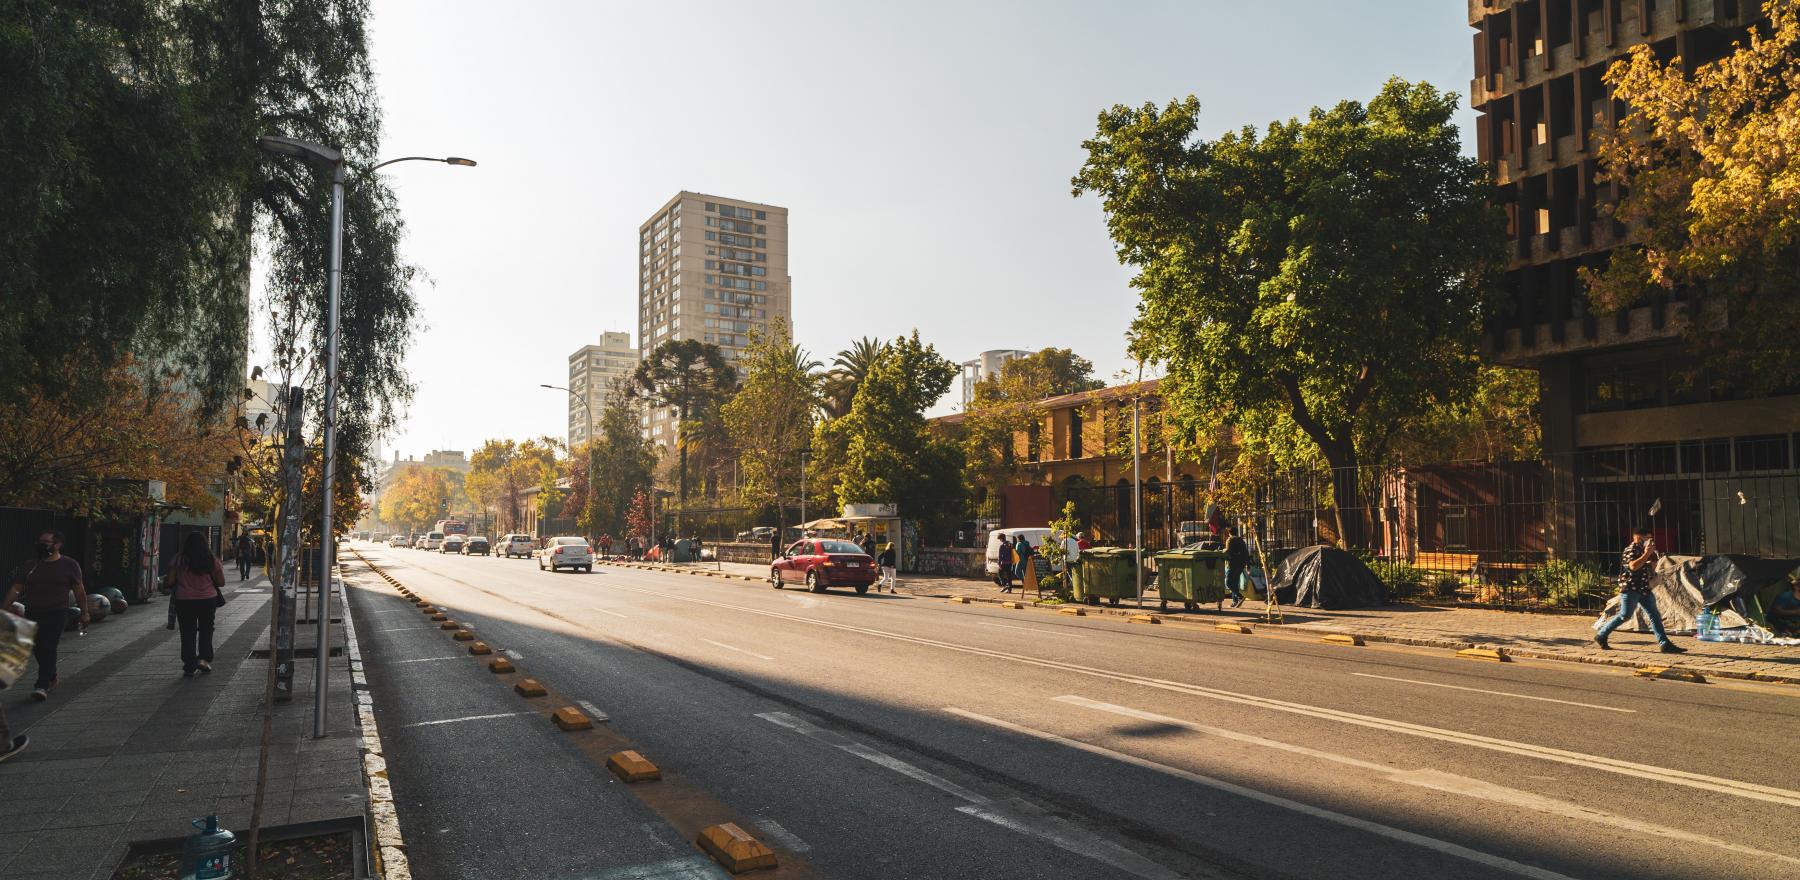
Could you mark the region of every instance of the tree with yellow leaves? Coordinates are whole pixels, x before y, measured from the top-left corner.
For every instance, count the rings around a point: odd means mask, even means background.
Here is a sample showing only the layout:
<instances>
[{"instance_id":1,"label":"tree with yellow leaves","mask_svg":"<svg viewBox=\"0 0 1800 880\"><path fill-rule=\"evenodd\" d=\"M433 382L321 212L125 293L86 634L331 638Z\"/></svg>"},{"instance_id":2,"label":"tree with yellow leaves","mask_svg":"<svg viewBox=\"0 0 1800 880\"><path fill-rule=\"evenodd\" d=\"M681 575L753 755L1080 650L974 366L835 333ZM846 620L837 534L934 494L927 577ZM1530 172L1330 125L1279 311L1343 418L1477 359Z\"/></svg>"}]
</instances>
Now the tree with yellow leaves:
<instances>
[{"instance_id":1,"label":"tree with yellow leaves","mask_svg":"<svg viewBox=\"0 0 1800 880\"><path fill-rule=\"evenodd\" d=\"M1722 59L1691 68L1680 56L1661 62L1649 46L1640 46L1606 73L1606 81L1629 109L1612 131L1603 133L1598 151L1603 180L1619 182L1626 190L1613 215L1630 229L1633 243L1615 250L1607 269L1587 276L1594 304L1603 309L1630 308L1654 290L1689 289L1713 305L1690 311L1687 325L1698 350L1712 354L1715 371L1740 391L1755 393L1788 387L1800 378L1800 362L1792 357L1793 341L1800 332L1800 54L1800 0L1772 0L1765 4L1766 20L1754 26Z\"/></svg>"}]
</instances>

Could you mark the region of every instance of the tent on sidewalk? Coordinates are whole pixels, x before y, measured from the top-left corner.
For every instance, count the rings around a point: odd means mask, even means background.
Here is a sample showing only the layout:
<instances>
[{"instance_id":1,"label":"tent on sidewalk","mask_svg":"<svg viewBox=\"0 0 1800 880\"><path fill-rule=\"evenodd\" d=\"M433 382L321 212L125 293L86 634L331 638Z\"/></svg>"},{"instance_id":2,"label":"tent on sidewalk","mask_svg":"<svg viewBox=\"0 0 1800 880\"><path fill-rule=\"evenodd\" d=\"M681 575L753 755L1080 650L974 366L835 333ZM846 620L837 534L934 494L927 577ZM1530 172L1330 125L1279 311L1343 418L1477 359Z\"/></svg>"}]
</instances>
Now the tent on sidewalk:
<instances>
[{"instance_id":1,"label":"tent on sidewalk","mask_svg":"<svg viewBox=\"0 0 1800 880\"><path fill-rule=\"evenodd\" d=\"M1327 546L1312 546L1293 552L1279 566L1272 588L1279 601L1285 605L1333 610L1380 606L1387 603L1386 585L1359 559L1344 550Z\"/></svg>"},{"instance_id":2,"label":"tent on sidewalk","mask_svg":"<svg viewBox=\"0 0 1800 880\"><path fill-rule=\"evenodd\" d=\"M1781 559L1729 554L1700 556L1664 556L1658 559L1650 583L1665 630L1671 632L1691 632L1695 630L1698 614L1703 608L1727 604L1719 620L1720 628L1731 629L1762 622L1761 617L1774 595L1782 589L1788 575L1800 566L1800 559ZM1651 632L1648 615L1640 609L1623 627L1639 632ZM1614 595L1594 627L1617 613L1620 598Z\"/></svg>"}]
</instances>

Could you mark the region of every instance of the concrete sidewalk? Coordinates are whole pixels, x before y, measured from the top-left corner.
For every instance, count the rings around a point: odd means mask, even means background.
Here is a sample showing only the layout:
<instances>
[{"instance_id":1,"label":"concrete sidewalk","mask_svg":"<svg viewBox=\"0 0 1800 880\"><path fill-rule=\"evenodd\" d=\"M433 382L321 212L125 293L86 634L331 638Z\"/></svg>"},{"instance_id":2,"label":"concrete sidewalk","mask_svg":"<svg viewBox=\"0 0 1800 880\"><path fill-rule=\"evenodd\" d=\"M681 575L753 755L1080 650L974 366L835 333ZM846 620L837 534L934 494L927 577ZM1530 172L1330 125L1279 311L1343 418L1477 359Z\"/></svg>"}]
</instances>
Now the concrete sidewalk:
<instances>
[{"instance_id":1,"label":"concrete sidewalk","mask_svg":"<svg viewBox=\"0 0 1800 880\"><path fill-rule=\"evenodd\" d=\"M265 647L271 594L267 578L227 582L228 604L217 612L213 674L182 678L178 633L165 629L167 599L162 597L90 626L87 636L66 635L60 644L59 685L46 703L30 702L29 690L16 687L0 693L11 727L31 737L30 747L0 767L0 876L9 880L109 878L132 844L191 835L190 820L217 812L223 827L247 833L257 770L267 661L253 653ZM354 701L350 694L347 657L335 656L327 738L312 739L312 663L298 663L294 702L276 706L263 823L264 830L304 822L363 819L367 806ZM306 626L299 644L312 645L312 627Z\"/></svg>"},{"instance_id":2,"label":"concrete sidewalk","mask_svg":"<svg viewBox=\"0 0 1800 880\"><path fill-rule=\"evenodd\" d=\"M1284 628L1306 632L1356 634L1367 640L1443 648L1498 647L1517 657L1613 665L1630 668L1677 667L1712 676L1800 684L1800 648L1696 641L1690 637L1677 637L1677 642L1690 652L1681 656L1660 654L1652 635L1621 629L1610 640L1614 650L1602 651L1591 640L1597 615L1506 611L1446 606L1397 604L1379 608L1342 611L1284 608ZM1021 592L1003 593L990 582L964 578L901 575L898 593L923 598L965 597L980 602L1033 601L1039 596ZM1242 608L1218 610L1206 605L1199 612L1184 612L1173 606L1164 618L1171 622L1262 622L1265 610L1261 602L1249 601ZM767 582L768 566L710 562L676 565L613 563ZM1117 608L1089 608L1091 614L1128 614L1159 610L1155 592L1150 591L1141 605L1127 601Z\"/></svg>"}]
</instances>

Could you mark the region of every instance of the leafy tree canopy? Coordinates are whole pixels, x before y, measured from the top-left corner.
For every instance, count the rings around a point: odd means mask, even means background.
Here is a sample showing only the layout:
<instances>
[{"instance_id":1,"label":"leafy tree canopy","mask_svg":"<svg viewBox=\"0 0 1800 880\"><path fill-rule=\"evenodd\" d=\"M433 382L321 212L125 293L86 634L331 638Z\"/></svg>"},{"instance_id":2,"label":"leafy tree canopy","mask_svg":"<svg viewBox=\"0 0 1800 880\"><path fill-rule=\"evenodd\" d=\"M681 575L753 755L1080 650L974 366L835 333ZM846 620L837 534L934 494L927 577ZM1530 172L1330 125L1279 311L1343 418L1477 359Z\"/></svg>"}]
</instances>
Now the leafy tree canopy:
<instances>
[{"instance_id":1,"label":"leafy tree canopy","mask_svg":"<svg viewBox=\"0 0 1800 880\"><path fill-rule=\"evenodd\" d=\"M632 394L654 408L673 409L682 421L678 438L678 496L684 507L688 496L688 438L695 430L694 420L711 423L719 408L728 398L735 384L735 372L717 345L690 339L665 341L647 354L631 376Z\"/></svg>"},{"instance_id":2,"label":"leafy tree canopy","mask_svg":"<svg viewBox=\"0 0 1800 880\"><path fill-rule=\"evenodd\" d=\"M756 335L745 353L743 385L723 410L723 419L738 449L741 469L738 488L743 496L758 503L776 505L778 519L783 512L781 502L798 483L799 456L813 432L813 418L820 405L818 387L813 371L818 365L791 342L786 321L777 318L766 333Z\"/></svg>"},{"instance_id":3,"label":"leafy tree canopy","mask_svg":"<svg viewBox=\"0 0 1800 880\"><path fill-rule=\"evenodd\" d=\"M845 460L836 492L841 504L868 502L897 504L902 515L926 522L960 514L963 494L960 448L930 431L923 413L949 389L959 373L957 365L942 357L933 346L922 343L916 331L885 346L858 389L849 415L822 425L819 430L827 435L816 444L820 449L842 445Z\"/></svg>"}]
</instances>

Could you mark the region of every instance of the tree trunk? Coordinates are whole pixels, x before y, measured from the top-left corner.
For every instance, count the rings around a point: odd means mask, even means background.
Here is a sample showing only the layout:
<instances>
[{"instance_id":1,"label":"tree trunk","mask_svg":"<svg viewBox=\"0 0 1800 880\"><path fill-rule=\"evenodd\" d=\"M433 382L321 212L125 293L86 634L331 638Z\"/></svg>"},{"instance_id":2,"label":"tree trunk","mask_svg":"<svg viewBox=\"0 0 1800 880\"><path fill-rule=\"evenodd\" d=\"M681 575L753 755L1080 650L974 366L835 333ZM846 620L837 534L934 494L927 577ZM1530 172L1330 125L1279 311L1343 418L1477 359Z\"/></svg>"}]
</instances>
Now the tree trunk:
<instances>
[{"instance_id":1,"label":"tree trunk","mask_svg":"<svg viewBox=\"0 0 1800 880\"><path fill-rule=\"evenodd\" d=\"M1333 498L1333 513L1340 546L1346 549L1366 548L1368 532L1368 510L1359 492L1359 472L1357 452L1351 444L1347 443L1322 444L1322 450L1330 467Z\"/></svg>"}]
</instances>

